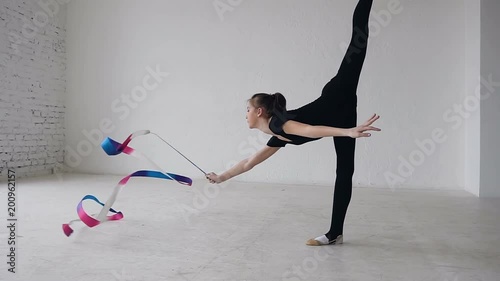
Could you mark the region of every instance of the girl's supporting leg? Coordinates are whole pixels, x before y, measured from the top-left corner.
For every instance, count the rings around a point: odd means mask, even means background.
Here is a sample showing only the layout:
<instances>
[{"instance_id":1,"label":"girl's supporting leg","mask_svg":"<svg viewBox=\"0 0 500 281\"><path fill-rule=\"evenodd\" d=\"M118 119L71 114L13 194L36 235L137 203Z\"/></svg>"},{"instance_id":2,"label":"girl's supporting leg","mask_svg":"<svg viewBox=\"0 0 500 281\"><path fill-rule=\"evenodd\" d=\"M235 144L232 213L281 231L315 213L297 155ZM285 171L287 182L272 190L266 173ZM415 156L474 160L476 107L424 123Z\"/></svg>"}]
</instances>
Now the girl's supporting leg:
<instances>
[{"instance_id":1,"label":"girl's supporting leg","mask_svg":"<svg viewBox=\"0 0 500 281\"><path fill-rule=\"evenodd\" d=\"M337 162L336 177L333 201L331 223L330 230L326 234L307 241L306 244L312 246L317 246L331 244L337 244L342 243L343 237L338 235L343 235L343 228L348 206L350 202L352 193L352 177L354 172L355 144L356 139L345 137L335 137L333 138L337 156ZM357 113L355 108L349 107L345 107L340 113L343 117L337 117L338 127L342 127L347 128L356 126L357 120Z\"/></svg>"},{"instance_id":2,"label":"girl's supporting leg","mask_svg":"<svg viewBox=\"0 0 500 281\"><path fill-rule=\"evenodd\" d=\"M343 228L348 206L350 202L352 193L352 179L354 171L355 149L355 145L356 139L344 137L334 137L334 144L337 156L337 160L336 177L333 201L331 222L331 226L329 231L326 235L330 241L334 239L339 235L343 235ZM357 122L357 116L356 111L350 113L346 120L345 127L355 127Z\"/></svg>"}]
</instances>

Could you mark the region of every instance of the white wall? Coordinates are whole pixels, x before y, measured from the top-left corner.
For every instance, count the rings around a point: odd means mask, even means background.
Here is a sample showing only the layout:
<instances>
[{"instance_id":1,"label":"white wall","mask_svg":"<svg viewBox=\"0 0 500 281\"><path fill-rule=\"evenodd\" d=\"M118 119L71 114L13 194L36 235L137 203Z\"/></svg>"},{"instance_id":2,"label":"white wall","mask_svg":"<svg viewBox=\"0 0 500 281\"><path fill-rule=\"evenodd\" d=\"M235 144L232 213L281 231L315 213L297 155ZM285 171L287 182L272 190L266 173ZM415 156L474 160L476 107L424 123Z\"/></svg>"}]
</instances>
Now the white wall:
<instances>
[{"instance_id":1,"label":"white wall","mask_svg":"<svg viewBox=\"0 0 500 281\"><path fill-rule=\"evenodd\" d=\"M479 104L478 94L481 88L480 84L481 68L481 11L481 0L464 0L466 21L466 27L465 31L466 35L466 64L465 71L466 93L469 98L475 100ZM470 117L466 119L466 124L465 169L465 189L479 197L480 181L480 127L481 119L480 111L481 109L479 105L477 108L469 113Z\"/></svg>"},{"instance_id":2,"label":"white wall","mask_svg":"<svg viewBox=\"0 0 500 281\"><path fill-rule=\"evenodd\" d=\"M42 1L25 1L3 0L0 4L0 159L0 177L5 178L8 169L15 169L17 177L47 174L52 173L56 166L63 163L64 131L64 96L66 84L65 70L66 66L65 41L65 7L58 4L51 6L38 5Z\"/></svg>"},{"instance_id":3,"label":"white wall","mask_svg":"<svg viewBox=\"0 0 500 281\"><path fill-rule=\"evenodd\" d=\"M209 171L221 172L265 144L269 137L261 138L258 133L247 129L245 119L245 101L256 92L281 92L286 95L290 108L295 108L311 101L320 95L322 87L336 72L344 54L342 47L350 39L352 14L357 1L336 1L322 0L230 1L237 5L222 13L216 10L213 3L225 3L229 1L190 1L74 0L68 7L68 43L67 156L66 160L69 170L86 172L126 174L150 166L126 156L107 157L98 146L104 135L121 141L134 130L149 129L157 132L203 168ZM464 188L465 128L453 111L453 105L463 103L465 96L465 11L463 3L451 0L435 1L418 1L402 0L391 15L388 1L375 1L372 18L372 37L358 92L358 112L360 123L375 112L383 116L378 124L384 132L358 141L355 185L388 187L387 176L391 175L396 187L439 188ZM245 181L262 182L330 184L334 181L335 155L331 138L298 147L288 146L250 172L237 178ZM154 159L167 170L196 178L202 175L168 147L152 137L143 137L131 144ZM119 99L129 97L148 75L147 66L170 73L140 101L127 105ZM445 142L438 144L430 139L436 129L441 129ZM423 154L416 141L426 142L429 155ZM409 174L402 168L406 161L412 162ZM84 132L92 132L90 139Z\"/></svg>"},{"instance_id":4,"label":"white wall","mask_svg":"<svg viewBox=\"0 0 500 281\"><path fill-rule=\"evenodd\" d=\"M499 172L500 160L500 151L499 147L500 139L499 123L500 117L500 35L498 30L500 26L500 19L498 15L500 12L500 2L493 0L481 0L481 75L493 85L483 85L481 91L484 98L481 104L481 177L480 197L500 197L500 176ZM488 79L491 75L492 79Z\"/></svg>"}]
</instances>

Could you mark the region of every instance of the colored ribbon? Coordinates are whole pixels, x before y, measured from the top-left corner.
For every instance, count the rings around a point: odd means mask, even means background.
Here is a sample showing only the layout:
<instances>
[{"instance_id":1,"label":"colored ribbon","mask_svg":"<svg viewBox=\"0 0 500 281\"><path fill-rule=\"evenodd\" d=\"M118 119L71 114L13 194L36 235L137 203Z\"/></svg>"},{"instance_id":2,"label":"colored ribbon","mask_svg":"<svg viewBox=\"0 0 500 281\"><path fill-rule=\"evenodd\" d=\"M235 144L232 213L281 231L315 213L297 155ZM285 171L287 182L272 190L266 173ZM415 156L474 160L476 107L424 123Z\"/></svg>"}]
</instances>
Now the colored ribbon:
<instances>
[{"instance_id":1,"label":"colored ribbon","mask_svg":"<svg viewBox=\"0 0 500 281\"><path fill-rule=\"evenodd\" d=\"M72 234L73 230L71 224L78 221L81 221L89 227L94 227L105 221L119 220L123 218L123 213L115 210L111 207L114 203L119 193L125 184L133 177L149 177L176 181L181 184L191 186L192 182L190 178L183 176L170 173L166 173L158 171L144 170L139 170L125 177L118 183L113 192L105 204L101 202L93 195L87 195L82 198L77 207L77 213L80 219L73 220L66 224L62 225L63 231L68 238ZM133 138L152 133L148 130L143 130L132 134L122 143L117 142L108 137L101 144L101 146L106 153L110 156L118 155L124 153L134 157L143 158L147 160L160 171L161 169L158 165L128 145ZM103 206L100 212L96 218L86 212L83 207L83 202L87 200L91 200ZM113 215L107 215L110 211Z\"/></svg>"}]
</instances>

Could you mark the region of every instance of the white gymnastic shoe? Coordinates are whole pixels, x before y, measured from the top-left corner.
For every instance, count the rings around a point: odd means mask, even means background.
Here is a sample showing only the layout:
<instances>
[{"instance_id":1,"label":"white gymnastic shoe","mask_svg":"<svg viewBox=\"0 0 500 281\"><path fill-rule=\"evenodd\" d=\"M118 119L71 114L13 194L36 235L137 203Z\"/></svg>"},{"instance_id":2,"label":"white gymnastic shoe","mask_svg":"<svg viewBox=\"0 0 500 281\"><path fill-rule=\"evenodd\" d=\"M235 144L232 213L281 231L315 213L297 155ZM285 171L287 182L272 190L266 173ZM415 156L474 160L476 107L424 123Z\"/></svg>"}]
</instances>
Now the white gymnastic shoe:
<instances>
[{"instance_id":1,"label":"white gymnastic shoe","mask_svg":"<svg viewBox=\"0 0 500 281\"><path fill-rule=\"evenodd\" d=\"M343 235L338 235L336 239L330 240L325 236L327 235L323 235L313 239L309 239L306 243L306 245L311 246L321 246L325 245L342 244L343 242Z\"/></svg>"}]
</instances>

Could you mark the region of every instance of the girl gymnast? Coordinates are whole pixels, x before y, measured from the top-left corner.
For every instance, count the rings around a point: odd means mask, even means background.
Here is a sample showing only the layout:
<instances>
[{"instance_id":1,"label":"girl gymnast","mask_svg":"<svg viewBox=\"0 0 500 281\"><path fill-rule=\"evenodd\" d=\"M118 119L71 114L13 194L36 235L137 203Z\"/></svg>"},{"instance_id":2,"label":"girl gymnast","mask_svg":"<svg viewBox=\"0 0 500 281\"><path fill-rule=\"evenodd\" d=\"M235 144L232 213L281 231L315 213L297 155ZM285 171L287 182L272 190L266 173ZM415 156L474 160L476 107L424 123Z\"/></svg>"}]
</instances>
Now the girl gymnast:
<instances>
[{"instance_id":1,"label":"girl gymnast","mask_svg":"<svg viewBox=\"0 0 500 281\"><path fill-rule=\"evenodd\" d=\"M248 101L246 118L250 129L255 128L272 136L266 146L252 156L243 160L222 174L208 173L205 177L212 183L220 183L248 171L270 157L287 144L300 145L326 137L333 137L334 145L337 156L337 167L330 229L326 234L307 241L308 246L317 246L342 243L344 221L352 193L352 178L354 171L355 149L355 138L372 136L366 131L381 131L371 125L380 117L375 114L362 125L356 127L357 119L357 87L362 68L366 55L369 33L368 22L373 0L359 0L353 15L353 28L351 41L337 74L324 87L320 96L316 100L297 109L287 111L285 97L279 93L271 94L259 93L252 96Z\"/></svg>"}]
</instances>

